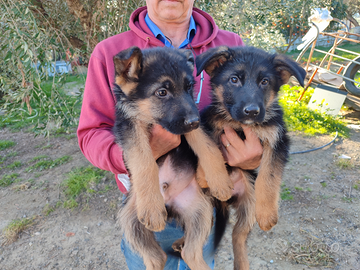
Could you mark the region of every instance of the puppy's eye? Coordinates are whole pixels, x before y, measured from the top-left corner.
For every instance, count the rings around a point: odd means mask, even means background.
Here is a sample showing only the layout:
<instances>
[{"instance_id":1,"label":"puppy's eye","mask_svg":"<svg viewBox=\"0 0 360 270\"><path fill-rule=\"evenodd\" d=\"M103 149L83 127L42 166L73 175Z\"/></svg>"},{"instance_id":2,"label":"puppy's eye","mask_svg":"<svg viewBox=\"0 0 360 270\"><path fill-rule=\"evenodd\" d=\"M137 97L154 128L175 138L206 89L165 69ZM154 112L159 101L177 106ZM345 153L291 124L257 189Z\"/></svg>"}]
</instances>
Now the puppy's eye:
<instances>
[{"instance_id":1,"label":"puppy's eye","mask_svg":"<svg viewBox=\"0 0 360 270\"><path fill-rule=\"evenodd\" d=\"M186 91L188 91L188 92L192 90L193 86L193 83L188 83L186 86Z\"/></svg>"},{"instance_id":2,"label":"puppy's eye","mask_svg":"<svg viewBox=\"0 0 360 270\"><path fill-rule=\"evenodd\" d=\"M167 96L168 92L167 94L167 90L162 88L162 89L157 90L155 93L155 95L162 98L166 96Z\"/></svg>"},{"instance_id":3,"label":"puppy's eye","mask_svg":"<svg viewBox=\"0 0 360 270\"><path fill-rule=\"evenodd\" d=\"M261 82L260 82L262 86L267 86L269 83L269 79L265 78L264 79L263 78Z\"/></svg>"},{"instance_id":4,"label":"puppy's eye","mask_svg":"<svg viewBox=\"0 0 360 270\"><path fill-rule=\"evenodd\" d=\"M236 76L232 76L230 79L230 80L233 84L237 84L239 82L239 78Z\"/></svg>"}]
</instances>

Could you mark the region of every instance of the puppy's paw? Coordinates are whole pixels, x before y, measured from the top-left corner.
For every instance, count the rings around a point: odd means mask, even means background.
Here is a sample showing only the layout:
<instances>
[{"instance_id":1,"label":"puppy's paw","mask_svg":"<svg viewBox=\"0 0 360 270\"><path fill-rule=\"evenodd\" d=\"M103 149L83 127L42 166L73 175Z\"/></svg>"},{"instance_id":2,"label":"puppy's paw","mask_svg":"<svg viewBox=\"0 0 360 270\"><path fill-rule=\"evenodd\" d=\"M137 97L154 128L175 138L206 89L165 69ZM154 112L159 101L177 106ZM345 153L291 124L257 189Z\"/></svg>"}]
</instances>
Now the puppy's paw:
<instances>
[{"instance_id":1,"label":"puppy's paw","mask_svg":"<svg viewBox=\"0 0 360 270\"><path fill-rule=\"evenodd\" d=\"M175 241L172 245L173 250L181 253L184 246L184 237L181 238Z\"/></svg>"},{"instance_id":2,"label":"puppy's paw","mask_svg":"<svg viewBox=\"0 0 360 270\"><path fill-rule=\"evenodd\" d=\"M164 204L156 206L153 202L146 204L142 204L142 207L138 206L137 209L137 215L139 220L147 229L155 232L160 231L161 231L165 228L167 216L167 212Z\"/></svg>"},{"instance_id":3,"label":"puppy's paw","mask_svg":"<svg viewBox=\"0 0 360 270\"><path fill-rule=\"evenodd\" d=\"M221 201L226 201L230 199L232 195L233 187L232 182L231 185L224 185L216 187L210 187L211 194L216 198Z\"/></svg>"},{"instance_id":4,"label":"puppy's paw","mask_svg":"<svg viewBox=\"0 0 360 270\"><path fill-rule=\"evenodd\" d=\"M273 208L267 207L261 207L257 205L256 206L255 212L256 222L257 220L259 226L263 231L267 231L277 224L278 220L278 212L277 208L271 207Z\"/></svg>"}]
</instances>

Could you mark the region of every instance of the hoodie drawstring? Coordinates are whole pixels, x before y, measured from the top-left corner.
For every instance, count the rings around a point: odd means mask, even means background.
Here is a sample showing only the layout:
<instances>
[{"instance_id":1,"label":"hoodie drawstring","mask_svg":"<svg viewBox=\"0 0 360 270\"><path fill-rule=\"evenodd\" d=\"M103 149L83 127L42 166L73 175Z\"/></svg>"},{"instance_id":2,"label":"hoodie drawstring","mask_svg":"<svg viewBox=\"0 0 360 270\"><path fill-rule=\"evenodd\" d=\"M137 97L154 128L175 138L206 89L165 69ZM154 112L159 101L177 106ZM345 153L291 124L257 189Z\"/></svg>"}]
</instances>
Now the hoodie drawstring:
<instances>
[{"instance_id":1,"label":"hoodie drawstring","mask_svg":"<svg viewBox=\"0 0 360 270\"><path fill-rule=\"evenodd\" d=\"M144 48L148 48L150 43L150 37L146 37L146 41L145 46Z\"/></svg>"},{"instance_id":2,"label":"hoodie drawstring","mask_svg":"<svg viewBox=\"0 0 360 270\"><path fill-rule=\"evenodd\" d=\"M202 90L204 78L204 71L202 71L200 77L201 75L200 82L200 86L196 101L194 102L197 104L201 103L200 102ZM188 44L194 55L197 56L197 55L195 51L191 45L191 43ZM205 46L203 45L200 49L200 55L204 50Z\"/></svg>"},{"instance_id":3,"label":"hoodie drawstring","mask_svg":"<svg viewBox=\"0 0 360 270\"><path fill-rule=\"evenodd\" d=\"M204 72L203 70L201 73L200 86L200 87L197 97L196 104L199 104L201 97L202 88L204 79L203 71Z\"/></svg>"}]
</instances>

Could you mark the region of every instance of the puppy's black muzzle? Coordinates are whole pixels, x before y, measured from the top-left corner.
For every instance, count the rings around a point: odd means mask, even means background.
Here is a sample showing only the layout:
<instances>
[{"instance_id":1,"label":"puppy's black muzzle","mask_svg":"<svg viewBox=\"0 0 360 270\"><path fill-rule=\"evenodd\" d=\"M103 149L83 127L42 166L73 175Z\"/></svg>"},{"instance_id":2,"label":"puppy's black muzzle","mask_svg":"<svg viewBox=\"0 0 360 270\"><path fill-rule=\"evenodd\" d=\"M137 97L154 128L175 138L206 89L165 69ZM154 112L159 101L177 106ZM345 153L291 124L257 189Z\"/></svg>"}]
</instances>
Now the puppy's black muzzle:
<instances>
[{"instance_id":1,"label":"puppy's black muzzle","mask_svg":"<svg viewBox=\"0 0 360 270\"><path fill-rule=\"evenodd\" d=\"M197 115L196 117L192 117L184 120L184 127L185 129L190 131L199 127L200 121L199 117Z\"/></svg>"},{"instance_id":2,"label":"puppy's black muzzle","mask_svg":"<svg viewBox=\"0 0 360 270\"><path fill-rule=\"evenodd\" d=\"M249 104L251 105L247 105L244 109L244 112L245 116L250 117L248 118L253 118L257 117L260 113L260 107L254 104Z\"/></svg>"},{"instance_id":3,"label":"puppy's black muzzle","mask_svg":"<svg viewBox=\"0 0 360 270\"><path fill-rule=\"evenodd\" d=\"M246 124L255 123L259 123L263 121L264 119L265 114L265 110L264 106L261 106L254 103L251 104L241 105L245 103L243 102L239 103L241 104L236 105L230 110L232 118L237 121Z\"/></svg>"},{"instance_id":4,"label":"puppy's black muzzle","mask_svg":"<svg viewBox=\"0 0 360 270\"><path fill-rule=\"evenodd\" d=\"M195 112L191 113L186 112L180 113L175 117L175 119L171 118L170 120L165 122L164 119L160 119L159 122L162 126L170 132L174 134L181 135L189 132L193 130L198 128L200 125L200 117L196 107L194 107L194 111Z\"/></svg>"}]
</instances>

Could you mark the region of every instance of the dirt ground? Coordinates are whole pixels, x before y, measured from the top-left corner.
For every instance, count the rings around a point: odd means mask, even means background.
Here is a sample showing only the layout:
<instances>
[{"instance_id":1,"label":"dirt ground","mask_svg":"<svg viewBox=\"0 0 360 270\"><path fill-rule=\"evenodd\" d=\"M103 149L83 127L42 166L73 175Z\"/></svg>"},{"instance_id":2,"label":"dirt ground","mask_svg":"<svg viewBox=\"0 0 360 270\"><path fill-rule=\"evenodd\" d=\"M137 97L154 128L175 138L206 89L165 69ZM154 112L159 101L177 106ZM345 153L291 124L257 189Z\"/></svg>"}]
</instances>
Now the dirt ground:
<instances>
[{"instance_id":1,"label":"dirt ground","mask_svg":"<svg viewBox=\"0 0 360 270\"><path fill-rule=\"evenodd\" d=\"M43 211L46 205L54 206L64 198L61 184L72 169L90 165L79 150L74 134L48 139L34 137L32 133L14 132L5 129L0 131L0 140L13 140L17 145L0 152L1 156L17 150L18 155L7 159L1 166L5 167L19 159L24 165L36 156L47 155L54 159L67 155L72 156L72 161L41 173L27 173L25 165L14 170L6 169L0 170L0 178L7 173L17 172L22 181L0 189L0 232L13 220L28 217L37 217L34 226L21 233L17 241L9 245L0 246L0 270L27 269L127 269L125 261L120 249L121 235L116 225L116 215L121 203L121 195L116 186L115 181L110 174L101 181L112 188L105 194L95 193L73 210L58 207L47 216ZM310 269L311 265L322 264L326 266L315 266L311 269L337 269L356 270L360 269L360 222L359 218L360 186L360 130L352 128L350 139L337 139L335 143L320 150L303 154L292 154L286 169L283 181L279 223L269 232L262 232L256 224L248 240L248 250L251 269ZM231 227L229 225L216 256L216 270L232 269L233 259L231 240ZM292 144L291 151L305 150L320 146L332 140L332 136L307 137L300 134L291 133ZM360 125L360 113L350 112L346 117L350 124ZM350 166L342 169L337 162L342 154L351 157ZM30 181L30 185L21 190L14 188L20 184Z\"/></svg>"}]
</instances>

